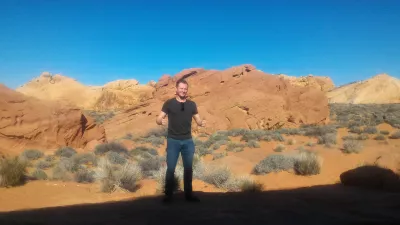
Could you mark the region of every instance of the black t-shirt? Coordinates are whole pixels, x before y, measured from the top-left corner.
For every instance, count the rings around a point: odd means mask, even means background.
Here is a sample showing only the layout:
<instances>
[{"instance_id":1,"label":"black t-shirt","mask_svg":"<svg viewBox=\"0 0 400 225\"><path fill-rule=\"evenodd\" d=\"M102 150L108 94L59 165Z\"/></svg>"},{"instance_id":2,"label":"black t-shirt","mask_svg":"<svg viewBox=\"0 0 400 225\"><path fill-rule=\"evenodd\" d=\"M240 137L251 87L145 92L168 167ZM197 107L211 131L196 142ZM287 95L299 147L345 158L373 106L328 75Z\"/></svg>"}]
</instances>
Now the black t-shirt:
<instances>
[{"instance_id":1,"label":"black t-shirt","mask_svg":"<svg viewBox=\"0 0 400 225\"><path fill-rule=\"evenodd\" d=\"M198 112L197 108L196 103L190 100L186 100L186 102L179 102L176 98L172 98L166 101L165 101L162 107L162 111L168 115L168 137L171 138L181 140L188 139L192 138L191 129L192 119L193 115L197 114Z\"/></svg>"}]
</instances>

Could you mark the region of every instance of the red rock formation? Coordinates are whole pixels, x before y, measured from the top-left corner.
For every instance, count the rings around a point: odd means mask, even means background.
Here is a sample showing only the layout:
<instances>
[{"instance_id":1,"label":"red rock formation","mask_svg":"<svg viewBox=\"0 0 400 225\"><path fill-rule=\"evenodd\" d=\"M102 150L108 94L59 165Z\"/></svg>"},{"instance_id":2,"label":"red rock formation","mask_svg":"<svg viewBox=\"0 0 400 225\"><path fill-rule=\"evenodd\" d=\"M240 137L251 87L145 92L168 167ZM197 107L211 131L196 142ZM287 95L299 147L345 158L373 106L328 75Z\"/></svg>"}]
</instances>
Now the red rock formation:
<instances>
[{"instance_id":1,"label":"red rock formation","mask_svg":"<svg viewBox=\"0 0 400 225\"><path fill-rule=\"evenodd\" d=\"M206 132L212 132L216 130L238 128L263 129L271 129L278 126L289 127L295 127L301 124L323 124L329 121L329 114L328 101L323 91L312 87L304 87L291 84L288 80L282 79L278 76L267 74L257 70L251 65L240 65L223 71L194 69L186 70L172 77L164 76L159 80L153 99L146 101L135 107L124 111L105 123L107 136L111 138L123 136L127 133L140 133L157 126L155 120L161 109L163 103L166 99L174 97L176 78L185 77L189 84L189 97L197 103L200 114L207 122ZM199 131L197 127L193 122L193 132Z\"/></svg>"},{"instance_id":2,"label":"red rock formation","mask_svg":"<svg viewBox=\"0 0 400 225\"><path fill-rule=\"evenodd\" d=\"M56 102L40 100L20 93L10 89L5 86L0 84L0 151L9 154L18 153L28 148L37 148L42 149L57 148L60 146L71 146L77 148L84 148L87 143L93 140L98 140L100 143L106 141L104 128L95 124L92 118L84 116L79 108L73 108L60 104Z\"/></svg>"}]
</instances>

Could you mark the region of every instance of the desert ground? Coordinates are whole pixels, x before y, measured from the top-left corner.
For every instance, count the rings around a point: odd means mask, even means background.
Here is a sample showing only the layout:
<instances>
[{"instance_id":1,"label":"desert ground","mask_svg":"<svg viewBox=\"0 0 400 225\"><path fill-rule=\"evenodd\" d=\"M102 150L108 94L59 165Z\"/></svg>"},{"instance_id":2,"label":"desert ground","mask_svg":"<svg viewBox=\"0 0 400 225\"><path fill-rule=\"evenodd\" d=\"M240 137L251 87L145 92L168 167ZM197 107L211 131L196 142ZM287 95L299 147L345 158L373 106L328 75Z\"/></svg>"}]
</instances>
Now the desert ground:
<instances>
[{"instance_id":1,"label":"desert ground","mask_svg":"<svg viewBox=\"0 0 400 225\"><path fill-rule=\"evenodd\" d=\"M147 129L147 123L139 121L145 114L134 111L155 103L147 99L132 109L96 111L91 109L82 113L93 120L93 125L84 125L88 129L97 129L90 136L82 131L81 136L86 135L83 142L74 135L69 141L79 147L49 144L41 148L42 139L33 143L36 148L11 148L7 146L29 146L15 140L4 142L0 170L0 224L245 224L400 224L400 218L400 103L366 104L330 103L318 113L316 108L312 113L321 118L328 112L327 122L320 124L305 124L277 127L249 128L250 122L241 129L238 121L225 126L211 125L213 129L196 127L193 137L196 147L194 166L194 192L201 198L201 203L186 203L182 197L182 162L178 162L176 170L177 188L175 201L168 206L161 203L165 169L166 127L158 126ZM306 117L307 111L298 105L291 109L283 117L295 117L294 121L314 120ZM138 126L145 125L144 132L121 131L122 124L129 123L129 127L133 127L138 120ZM301 89L288 89L289 94L297 91L314 93L315 86ZM170 89L157 82L153 87L158 88L153 95ZM328 98L316 97L314 101L322 105L328 102ZM250 105L247 114L257 112L257 105ZM318 95L328 92L320 85ZM59 143L60 138L56 136L53 143ZM210 113L209 118L217 118L214 113ZM126 114L136 118L127 120Z\"/></svg>"}]
</instances>

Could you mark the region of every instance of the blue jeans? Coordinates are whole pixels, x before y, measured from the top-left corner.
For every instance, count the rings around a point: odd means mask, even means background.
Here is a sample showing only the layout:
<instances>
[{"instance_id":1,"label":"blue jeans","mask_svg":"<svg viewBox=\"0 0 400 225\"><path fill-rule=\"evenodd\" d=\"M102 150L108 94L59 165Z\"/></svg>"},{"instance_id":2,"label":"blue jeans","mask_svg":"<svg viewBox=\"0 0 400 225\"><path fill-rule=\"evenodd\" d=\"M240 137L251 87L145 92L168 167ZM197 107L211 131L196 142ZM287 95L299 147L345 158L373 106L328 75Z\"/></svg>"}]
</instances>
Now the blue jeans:
<instances>
[{"instance_id":1,"label":"blue jeans","mask_svg":"<svg viewBox=\"0 0 400 225\"><path fill-rule=\"evenodd\" d=\"M193 158L195 150L195 146L192 139L180 140L173 139L171 138L167 138L166 158L167 168L166 172L165 193L167 195L172 195L175 188L174 178L176 165L180 154L182 155L182 160L184 168L184 191L186 195L190 195L192 192L193 167Z\"/></svg>"}]
</instances>

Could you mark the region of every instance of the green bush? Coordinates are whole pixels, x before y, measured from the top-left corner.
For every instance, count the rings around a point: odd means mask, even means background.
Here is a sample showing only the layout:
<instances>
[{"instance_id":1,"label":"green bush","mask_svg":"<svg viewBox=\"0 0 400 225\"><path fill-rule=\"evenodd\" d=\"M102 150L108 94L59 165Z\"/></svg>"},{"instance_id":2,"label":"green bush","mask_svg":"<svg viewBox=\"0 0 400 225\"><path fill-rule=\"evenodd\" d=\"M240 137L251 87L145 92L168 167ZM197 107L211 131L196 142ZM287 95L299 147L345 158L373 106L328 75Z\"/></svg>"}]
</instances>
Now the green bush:
<instances>
[{"instance_id":1,"label":"green bush","mask_svg":"<svg viewBox=\"0 0 400 225\"><path fill-rule=\"evenodd\" d=\"M0 187L10 187L22 185L26 182L26 163L18 158L19 157L15 157L13 158L0 158Z\"/></svg>"},{"instance_id":2,"label":"green bush","mask_svg":"<svg viewBox=\"0 0 400 225\"><path fill-rule=\"evenodd\" d=\"M343 144L343 148L342 150L343 152L348 154L353 153L359 153L362 149L363 145L362 144L359 140L345 140Z\"/></svg>"},{"instance_id":3,"label":"green bush","mask_svg":"<svg viewBox=\"0 0 400 225\"><path fill-rule=\"evenodd\" d=\"M47 174L41 169L36 169L36 170L32 172L31 176L37 180L47 180L48 178Z\"/></svg>"},{"instance_id":4,"label":"green bush","mask_svg":"<svg viewBox=\"0 0 400 225\"><path fill-rule=\"evenodd\" d=\"M21 157L22 157L29 160L35 160L40 158L44 156L44 152L43 154L41 151L34 149L28 149L21 153Z\"/></svg>"},{"instance_id":5,"label":"green bush","mask_svg":"<svg viewBox=\"0 0 400 225\"><path fill-rule=\"evenodd\" d=\"M55 153L56 156L69 158L76 154L77 153L76 150L70 147L62 147L58 149Z\"/></svg>"},{"instance_id":6,"label":"green bush","mask_svg":"<svg viewBox=\"0 0 400 225\"><path fill-rule=\"evenodd\" d=\"M128 151L122 144L114 142L110 142L112 143L103 143L96 146L94 152L97 155L101 155L105 154L110 151L122 154L128 154Z\"/></svg>"},{"instance_id":7,"label":"green bush","mask_svg":"<svg viewBox=\"0 0 400 225\"><path fill-rule=\"evenodd\" d=\"M316 153L309 151L305 150L307 151L302 151L295 157L294 166L294 170L296 174L306 176L319 174L321 170L321 163Z\"/></svg>"},{"instance_id":8,"label":"green bush","mask_svg":"<svg viewBox=\"0 0 400 225\"><path fill-rule=\"evenodd\" d=\"M271 155L270 155L259 162L253 169L252 173L257 175L266 174L273 172L287 171L293 168L294 164L294 158L289 156L275 154Z\"/></svg>"}]
</instances>

